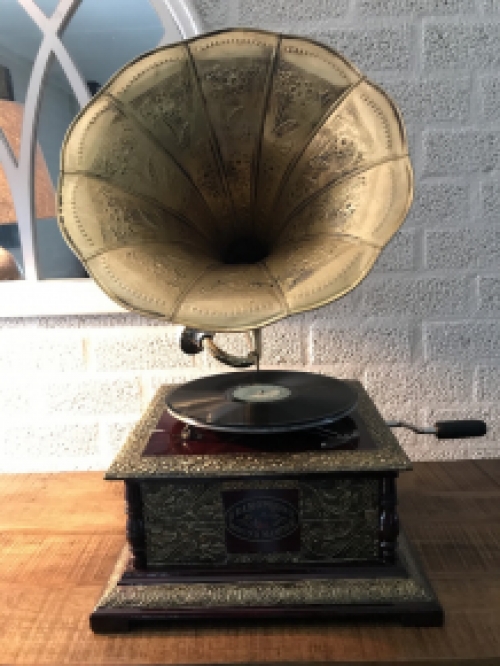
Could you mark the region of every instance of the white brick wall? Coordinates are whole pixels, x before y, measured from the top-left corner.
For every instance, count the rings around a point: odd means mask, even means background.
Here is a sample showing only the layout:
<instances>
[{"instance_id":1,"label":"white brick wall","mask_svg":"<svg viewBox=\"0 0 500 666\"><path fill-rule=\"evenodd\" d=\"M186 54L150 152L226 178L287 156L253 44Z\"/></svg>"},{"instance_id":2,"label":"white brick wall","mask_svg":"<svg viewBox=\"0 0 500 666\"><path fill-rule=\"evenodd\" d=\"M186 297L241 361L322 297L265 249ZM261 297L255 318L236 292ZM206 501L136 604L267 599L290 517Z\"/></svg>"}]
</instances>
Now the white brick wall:
<instances>
[{"instance_id":1,"label":"white brick wall","mask_svg":"<svg viewBox=\"0 0 500 666\"><path fill-rule=\"evenodd\" d=\"M412 47L416 37L414 27L411 23L398 24L395 20L396 25L389 27L373 27L323 30L312 30L309 35L321 42L343 53L366 73L389 71L400 73L410 70L412 62ZM293 31L298 32L298 25Z\"/></svg>"},{"instance_id":2,"label":"white brick wall","mask_svg":"<svg viewBox=\"0 0 500 666\"><path fill-rule=\"evenodd\" d=\"M424 227L429 228L438 228L444 226L454 227L462 224L466 225L471 217L471 183L456 179L449 181L426 180L420 177L415 185L414 201L402 229L405 230L414 226L417 230ZM485 204L491 211L491 216L494 217L494 192L490 192L491 188L484 196L490 203ZM496 196L500 205L500 187Z\"/></svg>"},{"instance_id":3,"label":"white brick wall","mask_svg":"<svg viewBox=\"0 0 500 666\"><path fill-rule=\"evenodd\" d=\"M415 419L425 424L447 417L485 417L491 429L486 439L443 442L398 431L401 442L414 460L500 456L500 203L500 0L195 0L208 31L236 25L258 27L311 36L348 55L358 67L386 89L400 105L407 124L416 179L415 201L406 222L362 284L340 301L269 327L264 333L264 366L305 370L362 380L386 417ZM0 470L104 469L160 384L185 381L223 368L206 357L186 358L177 348L178 329L133 315L0 320ZM246 350L243 336L220 336L220 342L235 353Z\"/></svg>"},{"instance_id":4,"label":"white brick wall","mask_svg":"<svg viewBox=\"0 0 500 666\"><path fill-rule=\"evenodd\" d=\"M500 169L500 131L475 129L457 131L453 130L433 130L425 131L423 137L424 161L424 173L429 176L438 175L451 175L463 173L474 174L480 172L486 173Z\"/></svg>"},{"instance_id":5,"label":"white brick wall","mask_svg":"<svg viewBox=\"0 0 500 666\"><path fill-rule=\"evenodd\" d=\"M481 207L479 213L479 220L490 224L494 224L498 225L500 221L499 217L500 205L500 182L498 179L498 172L490 179L485 179L480 185L480 199Z\"/></svg>"},{"instance_id":6,"label":"white brick wall","mask_svg":"<svg viewBox=\"0 0 500 666\"><path fill-rule=\"evenodd\" d=\"M486 19L479 21L472 15L467 21L464 16L457 13L460 21L454 19L437 22L430 19L424 23L423 42L423 64L424 68L432 71L436 70L453 69L461 72L475 70L479 76L484 70L494 71L500 63L500 52L498 48L498 44L500 37L500 22Z\"/></svg>"}]
</instances>

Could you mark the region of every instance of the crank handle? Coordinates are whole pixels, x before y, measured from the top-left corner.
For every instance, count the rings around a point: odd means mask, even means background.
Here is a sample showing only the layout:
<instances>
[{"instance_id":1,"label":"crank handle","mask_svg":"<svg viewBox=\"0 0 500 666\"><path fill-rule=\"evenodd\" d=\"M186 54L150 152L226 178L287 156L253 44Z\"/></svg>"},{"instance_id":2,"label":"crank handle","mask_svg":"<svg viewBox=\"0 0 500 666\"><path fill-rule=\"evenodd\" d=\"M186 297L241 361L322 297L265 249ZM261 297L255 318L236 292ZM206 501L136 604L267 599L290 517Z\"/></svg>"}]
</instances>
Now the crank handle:
<instances>
[{"instance_id":1,"label":"crank handle","mask_svg":"<svg viewBox=\"0 0 500 666\"><path fill-rule=\"evenodd\" d=\"M487 425L483 420L468 420L437 421L433 427L421 427L401 421L387 421L385 424L392 428L399 427L403 427L409 429L418 434L429 434L434 435L439 439L453 439L477 437L484 436L487 432Z\"/></svg>"}]
</instances>

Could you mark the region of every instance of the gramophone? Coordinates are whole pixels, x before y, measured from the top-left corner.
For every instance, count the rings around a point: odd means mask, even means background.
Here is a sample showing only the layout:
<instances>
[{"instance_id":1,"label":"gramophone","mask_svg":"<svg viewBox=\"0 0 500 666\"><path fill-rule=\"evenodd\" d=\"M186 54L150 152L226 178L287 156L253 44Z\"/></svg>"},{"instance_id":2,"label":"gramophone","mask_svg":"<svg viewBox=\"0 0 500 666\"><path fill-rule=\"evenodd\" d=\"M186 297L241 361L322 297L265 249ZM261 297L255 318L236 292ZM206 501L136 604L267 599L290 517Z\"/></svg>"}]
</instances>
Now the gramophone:
<instances>
[{"instance_id":1,"label":"gramophone","mask_svg":"<svg viewBox=\"0 0 500 666\"><path fill-rule=\"evenodd\" d=\"M310 40L252 30L232 30L206 35L144 54L117 73L97 94L71 125L63 145L58 193L60 231L93 278L112 299L130 310L182 325L181 351L194 354L205 349L234 369L173 387L162 387L107 472L106 479L125 481L128 543L90 620L95 632L125 630L134 622L151 619L326 616L342 618L391 617L407 624L441 624L443 612L402 531L397 516L396 480L400 471L412 468L409 460L360 383L307 373L259 369L262 327L287 316L317 308L346 294L367 275L383 248L402 223L412 201L412 173L403 121L394 103L340 54ZM217 332L253 332L251 351L241 358L223 351L214 340ZM451 424L438 424L437 436L464 435ZM467 424L471 436L483 426Z\"/></svg>"}]
</instances>

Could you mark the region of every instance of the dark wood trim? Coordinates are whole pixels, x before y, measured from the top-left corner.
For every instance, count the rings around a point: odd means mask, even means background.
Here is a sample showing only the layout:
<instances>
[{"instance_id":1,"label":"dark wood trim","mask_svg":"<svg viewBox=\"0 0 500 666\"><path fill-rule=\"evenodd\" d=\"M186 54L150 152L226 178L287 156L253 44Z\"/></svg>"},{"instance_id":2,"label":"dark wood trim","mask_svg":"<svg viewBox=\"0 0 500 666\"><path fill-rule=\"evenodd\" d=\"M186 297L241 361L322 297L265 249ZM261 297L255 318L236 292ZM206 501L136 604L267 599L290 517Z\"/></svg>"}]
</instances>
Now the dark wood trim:
<instances>
[{"instance_id":1,"label":"dark wood trim","mask_svg":"<svg viewBox=\"0 0 500 666\"><path fill-rule=\"evenodd\" d=\"M397 512L397 505L396 474L387 474L381 478L380 489L380 507L379 530L379 549L381 561L387 564L395 564L396 558L397 538L399 534L399 518Z\"/></svg>"},{"instance_id":2,"label":"dark wood trim","mask_svg":"<svg viewBox=\"0 0 500 666\"><path fill-rule=\"evenodd\" d=\"M406 576L406 570L398 558L392 565L385 565L378 562L371 564L365 562L331 565L295 566L258 564L251 567L224 567L205 569L194 567L173 567L155 570L150 567L145 570L137 570L133 565L132 557L129 564L125 570L120 584L125 585L143 585L174 582L190 583L211 581L216 582L248 581L257 580L261 581L268 580L292 581L308 579L333 578L343 579L364 577L371 578L398 578Z\"/></svg>"},{"instance_id":3,"label":"dark wood trim","mask_svg":"<svg viewBox=\"0 0 500 666\"><path fill-rule=\"evenodd\" d=\"M138 570L142 570L146 569L147 556L146 551L146 544L140 484L131 480L125 480L125 494L127 521L126 524L126 538L131 550L134 569Z\"/></svg>"},{"instance_id":4,"label":"dark wood trim","mask_svg":"<svg viewBox=\"0 0 500 666\"><path fill-rule=\"evenodd\" d=\"M201 620L240 620L261 622L263 619L273 621L300 620L301 622L322 619L337 622L360 620L364 622L395 622L407 627L438 627L443 625L444 617L442 608L436 601L411 604L395 604L383 606L371 605L314 605L295 607L290 606L270 607L227 607L223 609L211 608L176 608L156 610L147 610L133 607L118 609L96 609L90 617L90 627L95 634L122 633L142 625L154 623Z\"/></svg>"}]
</instances>

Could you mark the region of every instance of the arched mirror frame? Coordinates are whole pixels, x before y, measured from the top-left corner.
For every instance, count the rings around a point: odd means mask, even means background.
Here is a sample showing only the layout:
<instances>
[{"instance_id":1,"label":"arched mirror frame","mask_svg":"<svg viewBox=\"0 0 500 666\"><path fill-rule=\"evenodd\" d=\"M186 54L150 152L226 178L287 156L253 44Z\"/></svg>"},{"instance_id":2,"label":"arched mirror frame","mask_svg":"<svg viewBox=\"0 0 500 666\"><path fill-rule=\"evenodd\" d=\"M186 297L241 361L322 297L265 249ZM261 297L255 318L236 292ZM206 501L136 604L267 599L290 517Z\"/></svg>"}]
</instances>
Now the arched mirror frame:
<instances>
[{"instance_id":1,"label":"arched mirror frame","mask_svg":"<svg viewBox=\"0 0 500 666\"><path fill-rule=\"evenodd\" d=\"M34 0L16 0L41 31L42 39L31 73L24 105L20 152L17 160L0 128L0 162L9 185L18 223L24 266L24 280L0 282L0 318L49 315L93 314L119 312L121 308L110 300L90 278L75 279L38 280L35 228L35 210L33 178L37 131L40 105L48 72L54 57L58 60L81 108L89 101L91 94L84 79L61 40L61 36L83 0L60 0L49 18L40 9ZM153 7L163 27L163 35L158 46L194 36L202 31L200 20L190 0L143 0Z\"/></svg>"}]
</instances>

